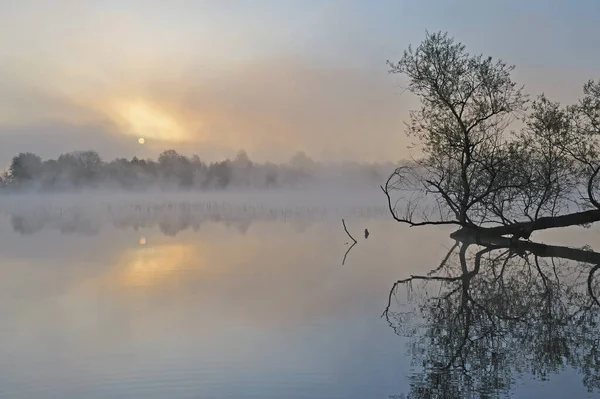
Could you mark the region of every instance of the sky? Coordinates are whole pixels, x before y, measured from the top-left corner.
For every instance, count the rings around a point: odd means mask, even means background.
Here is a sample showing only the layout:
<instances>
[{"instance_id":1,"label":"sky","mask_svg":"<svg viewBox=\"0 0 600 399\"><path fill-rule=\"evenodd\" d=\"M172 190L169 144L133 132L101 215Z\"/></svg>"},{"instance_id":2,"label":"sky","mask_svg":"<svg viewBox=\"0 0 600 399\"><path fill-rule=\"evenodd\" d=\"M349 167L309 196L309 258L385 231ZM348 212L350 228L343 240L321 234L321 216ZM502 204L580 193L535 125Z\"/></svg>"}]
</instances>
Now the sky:
<instances>
[{"instance_id":1,"label":"sky","mask_svg":"<svg viewBox=\"0 0 600 399\"><path fill-rule=\"evenodd\" d=\"M320 161L397 161L411 156L404 130L409 110L418 107L418 101L403 89L403 78L388 74L386 60L398 60L409 44L418 45L428 31L447 31L474 53L483 53L516 65L514 79L534 95L543 92L557 101L574 102L586 80L600 78L600 3L596 0L507 0L499 2L471 0L379 0L375 1L343 0L246 0L142 0L0 0L0 165L9 163L11 157L19 152L32 151L47 159L74 150L96 150L106 159L117 157L156 157L162 150L173 149L209 160L230 157L243 148L253 160L283 162L300 150Z\"/></svg>"}]
</instances>

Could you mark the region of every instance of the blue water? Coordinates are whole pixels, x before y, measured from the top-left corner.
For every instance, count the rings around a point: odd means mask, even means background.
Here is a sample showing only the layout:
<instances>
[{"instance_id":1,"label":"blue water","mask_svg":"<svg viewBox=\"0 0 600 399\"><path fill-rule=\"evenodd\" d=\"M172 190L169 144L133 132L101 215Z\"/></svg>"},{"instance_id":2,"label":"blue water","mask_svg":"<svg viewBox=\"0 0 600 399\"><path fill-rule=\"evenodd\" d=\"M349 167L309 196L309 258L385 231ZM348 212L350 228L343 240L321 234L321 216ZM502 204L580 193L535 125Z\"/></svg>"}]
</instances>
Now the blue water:
<instances>
[{"instance_id":1,"label":"blue water","mask_svg":"<svg viewBox=\"0 0 600 399\"><path fill-rule=\"evenodd\" d=\"M38 207L10 205L0 212L0 398L385 398L410 392L408 376L419 370L413 363L408 338L396 335L381 315L391 286L397 279L434 268L451 244L444 229L408 229L393 222L379 206L355 206L321 207L314 205L268 206L214 203L211 207L198 200L195 206L140 207L95 205ZM578 375L567 369L543 382L526 377L518 379L510 394L516 397L590 397ZM341 266L348 240L340 224L343 216L358 242ZM372 233L367 241L361 234L366 227Z\"/></svg>"}]
</instances>

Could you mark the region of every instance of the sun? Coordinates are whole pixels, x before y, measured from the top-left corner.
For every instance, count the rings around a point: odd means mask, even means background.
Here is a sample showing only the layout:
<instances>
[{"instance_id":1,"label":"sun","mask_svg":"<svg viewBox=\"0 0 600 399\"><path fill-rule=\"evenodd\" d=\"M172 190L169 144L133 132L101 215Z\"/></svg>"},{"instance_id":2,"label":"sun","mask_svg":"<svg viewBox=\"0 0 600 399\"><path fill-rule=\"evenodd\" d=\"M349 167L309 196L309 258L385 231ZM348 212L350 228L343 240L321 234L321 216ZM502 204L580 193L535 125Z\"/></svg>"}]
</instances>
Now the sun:
<instances>
[{"instance_id":1,"label":"sun","mask_svg":"<svg viewBox=\"0 0 600 399\"><path fill-rule=\"evenodd\" d=\"M119 121L123 133L134 135L138 137L138 142L141 146L149 139L174 142L181 141L185 141L187 138L186 130L180 122L171 114L166 110L147 101L141 100L124 100L114 103L115 115Z\"/></svg>"}]
</instances>

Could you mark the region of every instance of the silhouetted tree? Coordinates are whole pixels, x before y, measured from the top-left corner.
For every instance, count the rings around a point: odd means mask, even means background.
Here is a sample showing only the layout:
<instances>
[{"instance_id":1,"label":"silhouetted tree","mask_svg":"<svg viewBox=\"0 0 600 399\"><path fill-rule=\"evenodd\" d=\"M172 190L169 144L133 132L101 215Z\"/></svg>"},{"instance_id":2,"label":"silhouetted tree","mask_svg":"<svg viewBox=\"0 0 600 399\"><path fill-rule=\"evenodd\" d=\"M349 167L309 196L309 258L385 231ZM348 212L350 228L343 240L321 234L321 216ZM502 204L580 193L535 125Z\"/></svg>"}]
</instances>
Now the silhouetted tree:
<instances>
[{"instance_id":1,"label":"silhouetted tree","mask_svg":"<svg viewBox=\"0 0 600 399\"><path fill-rule=\"evenodd\" d=\"M207 178L207 165L202 161L198 155L193 155L190 159L193 172L193 186L198 188L202 187Z\"/></svg>"},{"instance_id":2,"label":"silhouetted tree","mask_svg":"<svg viewBox=\"0 0 600 399\"><path fill-rule=\"evenodd\" d=\"M234 167L242 169L247 169L251 167L252 166L252 162L249 157L245 150L240 150L236 155L232 163Z\"/></svg>"},{"instance_id":3,"label":"silhouetted tree","mask_svg":"<svg viewBox=\"0 0 600 399\"><path fill-rule=\"evenodd\" d=\"M169 149L160 154L157 161L135 157L131 159L119 158L105 163L95 151L81 151L62 154L56 159L43 160L34 154L21 154L14 159L7 178L2 180L7 190L27 183L27 186L45 190L66 190L74 188L101 187L135 190L144 190L154 186L166 189L184 188L189 189L221 189L229 187L259 188L293 186L310 181L318 173L334 182L340 182L339 173L352 174L359 181L374 183L377 176L376 169L381 172L385 167L378 165L363 165L357 164L351 169L331 165L325 166L318 164L303 154L297 155L292 163L282 164L253 162L245 151L240 151L233 160L227 160L206 164L196 155L188 157Z\"/></svg>"},{"instance_id":4,"label":"silhouetted tree","mask_svg":"<svg viewBox=\"0 0 600 399\"><path fill-rule=\"evenodd\" d=\"M268 163L264 165L265 173L265 185L267 188L276 187L279 183L278 178L280 174L279 168L278 165L276 165L272 163Z\"/></svg>"},{"instance_id":5,"label":"silhouetted tree","mask_svg":"<svg viewBox=\"0 0 600 399\"><path fill-rule=\"evenodd\" d=\"M232 172L231 161L225 159L225 161L213 163L209 165L208 170L206 185L209 187L224 188L228 186L231 181L232 177Z\"/></svg>"},{"instance_id":6,"label":"silhouetted tree","mask_svg":"<svg viewBox=\"0 0 600 399\"><path fill-rule=\"evenodd\" d=\"M42 161L40 157L32 153L21 153L12 159L8 174L10 181L19 184L29 182L40 175L42 170Z\"/></svg>"},{"instance_id":7,"label":"silhouetted tree","mask_svg":"<svg viewBox=\"0 0 600 399\"><path fill-rule=\"evenodd\" d=\"M577 104L565 108L541 95L527 109L527 98L511 77L513 67L489 57L468 54L464 45L441 33L429 34L416 49L409 48L398 63L389 63L391 73L402 74L408 78L408 89L421 99L421 109L411 112L408 133L420 143L419 149L423 156L415 160L414 164L397 169L382 188L387 197L390 210L397 221L414 226L450 224L495 235L510 234L516 238L527 237L535 230L594 222L600 220L600 203L595 199L597 187L596 176L600 170L600 122L600 82L588 82L584 88L584 98ZM522 121L525 127L515 133L509 129L514 120ZM403 198L398 202L393 197L396 193Z\"/></svg>"},{"instance_id":8,"label":"silhouetted tree","mask_svg":"<svg viewBox=\"0 0 600 399\"><path fill-rule=\"evenodd\" d=\"M83 186L90 186L95 184L101 179L104 165L99 155L93 151L80 151L60 155L55 163L47 162L48 171L54 180L56 178L65 180L72 185L76 187Z\"/></svg>"},{"instance_id":9,"label":"silhouetted tree","mask_svg":"<svg viewBox=\"0 0 600 399\"><path fill-rule=\"evenodd\" d=\"M161 175L166 181L175 181L179 186L186 187L192 187L194 180L194 172L191 166L191 161L186 157L177 153L175 150L167 150L160 154L158 160L158 164Z\"/></svg>"},{"instance_id":10,"label":"silhouetted tree","mask_svg":"<svg viewBox=\"0 0 600 399\"><path fill-rule=\"evenodd\" d=\"M310 157L308 157L304 151L299 151L294 154L290 160L290 166L300 170L309 170L314 167L315 163Z\"/></svg>"},{"instance_id":11,"label":"silhouetted tree","mask_svg":"<svg viewBox=\"0 0 600 399\"><path fill-rule=\"evenodd\" d=\"M231 183L240 186L250 186L253 182L254 178L253 174L256 172L253 167L253 163L246 152L241 149L230 164L232 176L231 175L232 180Z\"/></svg>"},{"instance_id":12,"label":"silhouetted tree","mask_svg":"<svg viewBox=\"0 0 600 399\"><path fill-rule=\"evenodd\" d=\"M84 181L93 181L97 180L100 176L103 163L99 155L94 151L83 151L74 153L75 158L77 161L77 165L80 170L81 175Z\"/></svg>"}]
</instances>

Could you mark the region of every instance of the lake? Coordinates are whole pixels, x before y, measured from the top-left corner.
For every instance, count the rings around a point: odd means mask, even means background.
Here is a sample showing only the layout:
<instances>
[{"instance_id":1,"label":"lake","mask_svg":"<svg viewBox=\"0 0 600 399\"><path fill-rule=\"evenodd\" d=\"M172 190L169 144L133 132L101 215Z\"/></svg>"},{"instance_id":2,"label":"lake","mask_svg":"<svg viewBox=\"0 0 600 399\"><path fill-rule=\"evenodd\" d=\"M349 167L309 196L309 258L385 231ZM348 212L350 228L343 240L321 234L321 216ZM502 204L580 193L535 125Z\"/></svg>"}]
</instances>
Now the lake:
<instances>
[{"instance_id":1,"label":"lake","mask_svg":"<svg viewBox=\"0 0 600 399\"><path fill-rule=\"evenodd\" d=\"M382 196L376 193L362 195L248 194L183 194L146 197L130 195L88 195L10 196L0 199L0 392L0 398L376 398L427 397L595 397L600 381L600 332L596 323L598 312L586 290L589 265L560 266L542 258L536 265L525 264L524 257L470 253L468 269L480 268L467 279L460 277L460 255L451 254L446 265L437 272L459 278L398 286L394 296L390 291L397 280L436 269L454 244L448 228L406 228L389 218ZM598 230L571 230L539 236L548 242L579 246L600 244ZM343 259L351 243L342 226L341 218L358 242Z\"/></svg>"}]
</instances>

